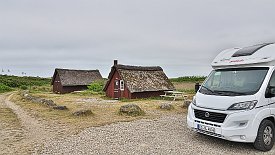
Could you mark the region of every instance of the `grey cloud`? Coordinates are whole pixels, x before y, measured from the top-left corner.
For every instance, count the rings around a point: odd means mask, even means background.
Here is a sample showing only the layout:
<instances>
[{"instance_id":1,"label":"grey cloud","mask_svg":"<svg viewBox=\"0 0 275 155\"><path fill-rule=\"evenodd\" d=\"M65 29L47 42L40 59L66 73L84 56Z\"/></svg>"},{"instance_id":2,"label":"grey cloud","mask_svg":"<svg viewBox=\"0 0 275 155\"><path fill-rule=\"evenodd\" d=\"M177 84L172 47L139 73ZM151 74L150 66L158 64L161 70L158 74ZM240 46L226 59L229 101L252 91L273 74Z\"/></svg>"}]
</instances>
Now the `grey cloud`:
<instances>
[{"instance_id":1,"label":"grey cloud","mask_svg":"<svg viewBox=\"0 0 275 155\"><path fill-rule=\"evenodd\" d=\"M274 8L275 2L271 0L233 0L229 1L213 0L205 0L201 1L195 0L107 0L49 0L45 1L29 0L0 0L0 68L11 68L15 74L20 74L21 70L28 70L28 75L51 76L54 68L100 69L106 78L112 64L113 59L118 59L122 63L136 65L161 65L170 77L189 75L207 75L211 69L210 62L221 50L237 46L245 46L258 43L275 41L275 19Z\"/></svg>"}]
</instances>

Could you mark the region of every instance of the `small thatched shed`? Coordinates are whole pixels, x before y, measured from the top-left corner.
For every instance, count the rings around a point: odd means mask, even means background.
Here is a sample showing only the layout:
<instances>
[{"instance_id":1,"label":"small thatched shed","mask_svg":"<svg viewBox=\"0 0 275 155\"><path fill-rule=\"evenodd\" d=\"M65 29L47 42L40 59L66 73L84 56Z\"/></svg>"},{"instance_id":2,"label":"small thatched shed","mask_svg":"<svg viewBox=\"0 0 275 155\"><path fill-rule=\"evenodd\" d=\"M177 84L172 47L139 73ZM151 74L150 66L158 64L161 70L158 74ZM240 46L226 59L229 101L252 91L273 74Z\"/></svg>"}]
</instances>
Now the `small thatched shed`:
<instances>
[{"instance_id":1,"label":"small thatched shed","mask_svg":"<svg viewBox=\"0 0 275 155\"><path fill-rule=\"evenodd\" d=\"M116 59L109 75L107 84L105 86L104 90L107 96L113 98L117 99L122 98L132 99L137 98L141 98L156 97L164 94L164 91L174 90L175 89L172 83L171 83L161 67L151 67L133 66L119 65Z\"/></svg>"},{"instance_id":2,"label":"small thatched shed","mask_svg":"<svg viewBox=\"0 0 275 155\"><path fill-rule=\"evenodd\" d=\"M53 92L56 93L63 94L72 92L77 91L79 91L87 89L87 86L93 82L97 80L102 80L102 77L99 71L100 70L79 70L61 69L55 69L51 84L53 85Z\"/></svg>"}]
</instances>

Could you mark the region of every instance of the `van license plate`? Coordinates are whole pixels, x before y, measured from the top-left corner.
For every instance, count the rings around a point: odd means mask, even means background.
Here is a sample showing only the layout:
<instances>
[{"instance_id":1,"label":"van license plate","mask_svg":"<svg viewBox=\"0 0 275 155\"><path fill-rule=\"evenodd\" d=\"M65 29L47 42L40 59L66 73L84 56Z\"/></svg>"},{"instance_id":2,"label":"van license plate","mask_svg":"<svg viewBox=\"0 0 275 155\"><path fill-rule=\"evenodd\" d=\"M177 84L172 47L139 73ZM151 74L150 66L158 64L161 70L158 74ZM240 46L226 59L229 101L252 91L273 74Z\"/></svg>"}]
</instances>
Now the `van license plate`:
<instances>
[{"instance_id":1,"label":"van license plate","mask_svg":"<svg viewBox=\"0 0 275 155\"><path fill-rule=\"evenodd\" d=\"M215 129L216 128L212 127L207 126L198 124L197 127L198 130L207 131L208 132L215 133Z\"/></svg>"}]
</instances>

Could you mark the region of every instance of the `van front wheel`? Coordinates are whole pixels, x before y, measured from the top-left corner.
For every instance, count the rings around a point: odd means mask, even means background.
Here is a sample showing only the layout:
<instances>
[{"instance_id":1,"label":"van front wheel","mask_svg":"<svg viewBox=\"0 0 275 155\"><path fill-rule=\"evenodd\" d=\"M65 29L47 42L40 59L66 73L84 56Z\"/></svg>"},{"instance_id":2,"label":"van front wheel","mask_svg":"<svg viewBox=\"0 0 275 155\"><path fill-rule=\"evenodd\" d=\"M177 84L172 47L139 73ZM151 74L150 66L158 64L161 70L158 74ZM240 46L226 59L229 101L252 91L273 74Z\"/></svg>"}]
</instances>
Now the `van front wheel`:
<instances>
[{"instance_id":1,"label":"van front wheel","mask_svg":"<svg viewBox=\"0 0 275 155\"><path fill-rule=\"evenodd\" d=\"M262 151L266 152L271 150L273 148L274 142L274 123L267 119L262 121L258 130L258 134L256 139L254 143L254 147L259 150Z\"/></svg>"}]
</instances>

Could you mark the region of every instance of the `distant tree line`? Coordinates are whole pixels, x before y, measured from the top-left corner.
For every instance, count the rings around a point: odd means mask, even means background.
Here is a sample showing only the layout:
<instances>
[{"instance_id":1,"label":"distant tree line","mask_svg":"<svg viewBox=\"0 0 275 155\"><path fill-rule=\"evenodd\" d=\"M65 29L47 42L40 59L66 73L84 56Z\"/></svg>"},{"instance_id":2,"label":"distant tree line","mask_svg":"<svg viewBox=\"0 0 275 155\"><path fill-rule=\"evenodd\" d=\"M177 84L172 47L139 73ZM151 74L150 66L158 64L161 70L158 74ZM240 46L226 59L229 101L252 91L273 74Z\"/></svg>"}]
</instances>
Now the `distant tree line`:
<instances>
[{"instance_id":1,"label":"distant tree line","mask_svg":"<svg viewBox=\"0 0 275 155\"><path fill-rule=\"evenodd\" d=\"M186 76L182 77L174 78L169 79L173 82L201 82L205 80L206 78L206 76Z\"/></svg>"}]
</instances>

